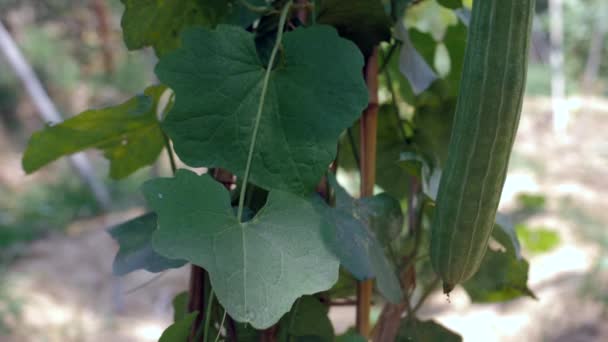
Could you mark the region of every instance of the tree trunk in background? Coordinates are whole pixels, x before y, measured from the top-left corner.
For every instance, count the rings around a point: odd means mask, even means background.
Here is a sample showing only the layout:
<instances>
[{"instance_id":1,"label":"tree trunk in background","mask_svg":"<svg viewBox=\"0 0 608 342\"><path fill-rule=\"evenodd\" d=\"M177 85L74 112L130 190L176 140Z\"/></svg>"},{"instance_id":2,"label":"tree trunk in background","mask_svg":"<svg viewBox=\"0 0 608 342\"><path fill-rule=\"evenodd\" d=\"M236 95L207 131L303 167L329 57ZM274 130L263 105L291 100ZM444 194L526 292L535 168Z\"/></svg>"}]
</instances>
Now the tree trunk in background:
<instances>
[{"instance_id":1,"label":"tree trunk in background","mask_svg":"<svg viewBox=\"0 0 608 342\"><path fill-rule=\"evenodd\" d=\"M556 135L565 135L569 120L569 115L566 104L566 83L564 71L564 59L563 42L564 38L563 27L563 0L549 0L550 28L550 34L551 50L550 54L551 74L551 91L553 115L553 130Z\"/></svg>"},{"instance_id":2,"label":"tree trunk in background","mask_svg":"<svg viewBox=\"0 0 608 342\"><path fill-rule=\"evenodd\" d=\"M608 2L601 0L596 15L596 21L590 43L588 56L582 82L583 89L585 93L592 93L595 84L598 78L600 68L602 60L602 53L604 48L605 40L608 39L607 35L608 31Z\"/></svg>"},{"instance_id":3,"label":"tree trunk in background","mask_svg":"<svg viewBox=\"0 0 608 342\"><path fill-rule=\"evenodd\" d=\"M5 57L19 79L20 79L38 111L38 114L45 123L58 123L62 121L62 117L44 89L41 83L15 43L0 21L0 51ZM105 185L96 178L94 170L86 156L82 153L78 153L69 157L69 161L71 165L83 181L88 185L94 196L99 206L105 211L109 209L111 201L110 195Z\"/></svg>"}]
</instances>

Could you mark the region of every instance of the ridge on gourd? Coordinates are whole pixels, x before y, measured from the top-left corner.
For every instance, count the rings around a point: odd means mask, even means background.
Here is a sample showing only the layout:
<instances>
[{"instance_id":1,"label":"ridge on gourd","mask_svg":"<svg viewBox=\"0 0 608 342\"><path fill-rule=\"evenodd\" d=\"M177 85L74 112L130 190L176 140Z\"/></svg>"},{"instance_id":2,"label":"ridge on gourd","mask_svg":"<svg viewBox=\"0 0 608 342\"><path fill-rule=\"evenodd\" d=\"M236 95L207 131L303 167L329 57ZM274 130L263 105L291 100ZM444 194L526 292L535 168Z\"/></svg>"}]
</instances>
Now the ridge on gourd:
<instances>
[{"instance_id":1,"label":"ridge on gourd","mask_svg":"<svg viewBox=\"0 0 608 342\"><path fill-rule=\"evenodd\" d=\"M469 279L476 273L485 254L494 223L499 202L506 175L508 163L519 121L525 86L530 33L534 11L534 0L485 0L474 2L465 55L461 84L447 160L440 184L431 232L431 259L434 270L442 278L444 293L449 293L456 285Z\"/></svg>"}]
</instances>

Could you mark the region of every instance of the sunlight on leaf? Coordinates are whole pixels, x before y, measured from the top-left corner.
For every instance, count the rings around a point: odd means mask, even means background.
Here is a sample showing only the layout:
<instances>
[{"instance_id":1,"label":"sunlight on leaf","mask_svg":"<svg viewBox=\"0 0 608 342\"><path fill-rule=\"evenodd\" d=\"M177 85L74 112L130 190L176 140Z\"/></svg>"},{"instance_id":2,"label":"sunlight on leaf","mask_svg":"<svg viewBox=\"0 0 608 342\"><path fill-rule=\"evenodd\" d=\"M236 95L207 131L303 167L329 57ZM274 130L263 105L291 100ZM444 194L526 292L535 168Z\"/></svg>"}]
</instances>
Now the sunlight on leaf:
<instances>
[{"instance_id":1,"label":"sunlight on leaf","mask_svg":"<svg viewBox=\"0 0 608 342\"><path fill-rule=\"evenodd\" d=\"M116 179L125 178L140 168L154 163L157 159L164 146L163 136L157 119L156 112L159 99L166 88L160 85L150 87L145 90L144 95L139 95L120 105L97 110L88 110L59 124L53 125L33 134L29 142L22 161L24 170L28 173L32 173L51 162L61 157L92 148L102 149L106 158L110 160L110 176Z\"/></svg>"}]
</instances>

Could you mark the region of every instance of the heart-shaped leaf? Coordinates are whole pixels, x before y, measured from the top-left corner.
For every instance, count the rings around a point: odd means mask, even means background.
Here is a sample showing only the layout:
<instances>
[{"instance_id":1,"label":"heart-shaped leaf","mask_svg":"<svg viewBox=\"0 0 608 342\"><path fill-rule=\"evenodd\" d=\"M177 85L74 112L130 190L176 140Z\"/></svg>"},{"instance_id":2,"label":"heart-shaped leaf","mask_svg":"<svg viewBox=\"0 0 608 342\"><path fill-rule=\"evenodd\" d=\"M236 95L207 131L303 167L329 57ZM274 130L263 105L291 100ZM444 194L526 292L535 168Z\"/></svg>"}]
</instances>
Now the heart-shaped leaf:
<instances>
[{"instance_id":1,"label":"heart-shaped leaf","mask_svg":"<svg viewBox=\"0 0 608 342\"><path fill-rule=\"evenodd\" d=\"M266 204L249 222L239 222L235 216L227 190L208 175L198 176L191 171L179 170L174 178L157 179L146 182L143 189L148 202L158 215L159 219L158 229L153 238L154 249L166 257L187 260L206 269L218 299L227 312L236 320L249 323L258 329L266 328L278 321L285 312L289 311L294 301L300 296L326 290L337 281L339 264L331 252L326 249L321 232L327 229L326 223L313 207L309 200L281 191L271 191Z\"/></svg>"},{"instance_id":2,"label":"heart-shaped leaf","mask_svg":"<svg viewBox=\"0 0 608 342\"><path fill-rule=\"evenodd\" d=\"M250 182L267 189L278 189L301 194L310 194L335 156L337 140L342 131L353 123L367 104L367 92L362 75L363 60L361 54L353 43L339 37L334 29L328 26L315 26L297 29L284 35L280 54L269 77L267 92L261 98L266 68L258 56L253 34L236 27L219 25L216 30L194 29L184 32L182 48L162 58L156 69L157 76L176 92L175 104L162 127L173 140L176 152L184 162L191 166L222 167L240 176L244 174L256 116L261 99L265 98L251 169Z\"/></svg>"}]
</instances>

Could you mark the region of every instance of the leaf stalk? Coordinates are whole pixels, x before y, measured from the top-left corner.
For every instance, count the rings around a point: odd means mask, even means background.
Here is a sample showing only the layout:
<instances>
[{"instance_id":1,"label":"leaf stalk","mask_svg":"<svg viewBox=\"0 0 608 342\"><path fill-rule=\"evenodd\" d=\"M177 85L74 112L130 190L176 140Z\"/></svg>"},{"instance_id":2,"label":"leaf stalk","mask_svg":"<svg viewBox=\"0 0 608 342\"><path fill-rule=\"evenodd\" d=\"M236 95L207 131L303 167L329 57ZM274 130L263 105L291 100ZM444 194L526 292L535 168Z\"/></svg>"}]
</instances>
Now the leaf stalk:
<instances>
[{"instance_id":1,"label":"leaf stalk","mask_svg":"<svg viewBox=\"0 0 608 342\"><path fill-rule=\"evenodd\" d=\"M293 1L289 0L282 9L276 40L271 54L263 81L262 89L260 99L254 124L253 132L250 144L246 167L240 192L237 213L237 218L239 222L242 222L242 218L247 185L249 179L252 162L260 123L271 74L274 63L280 47L284 31L287 16Z\"/></svg>"}]
</instances>

